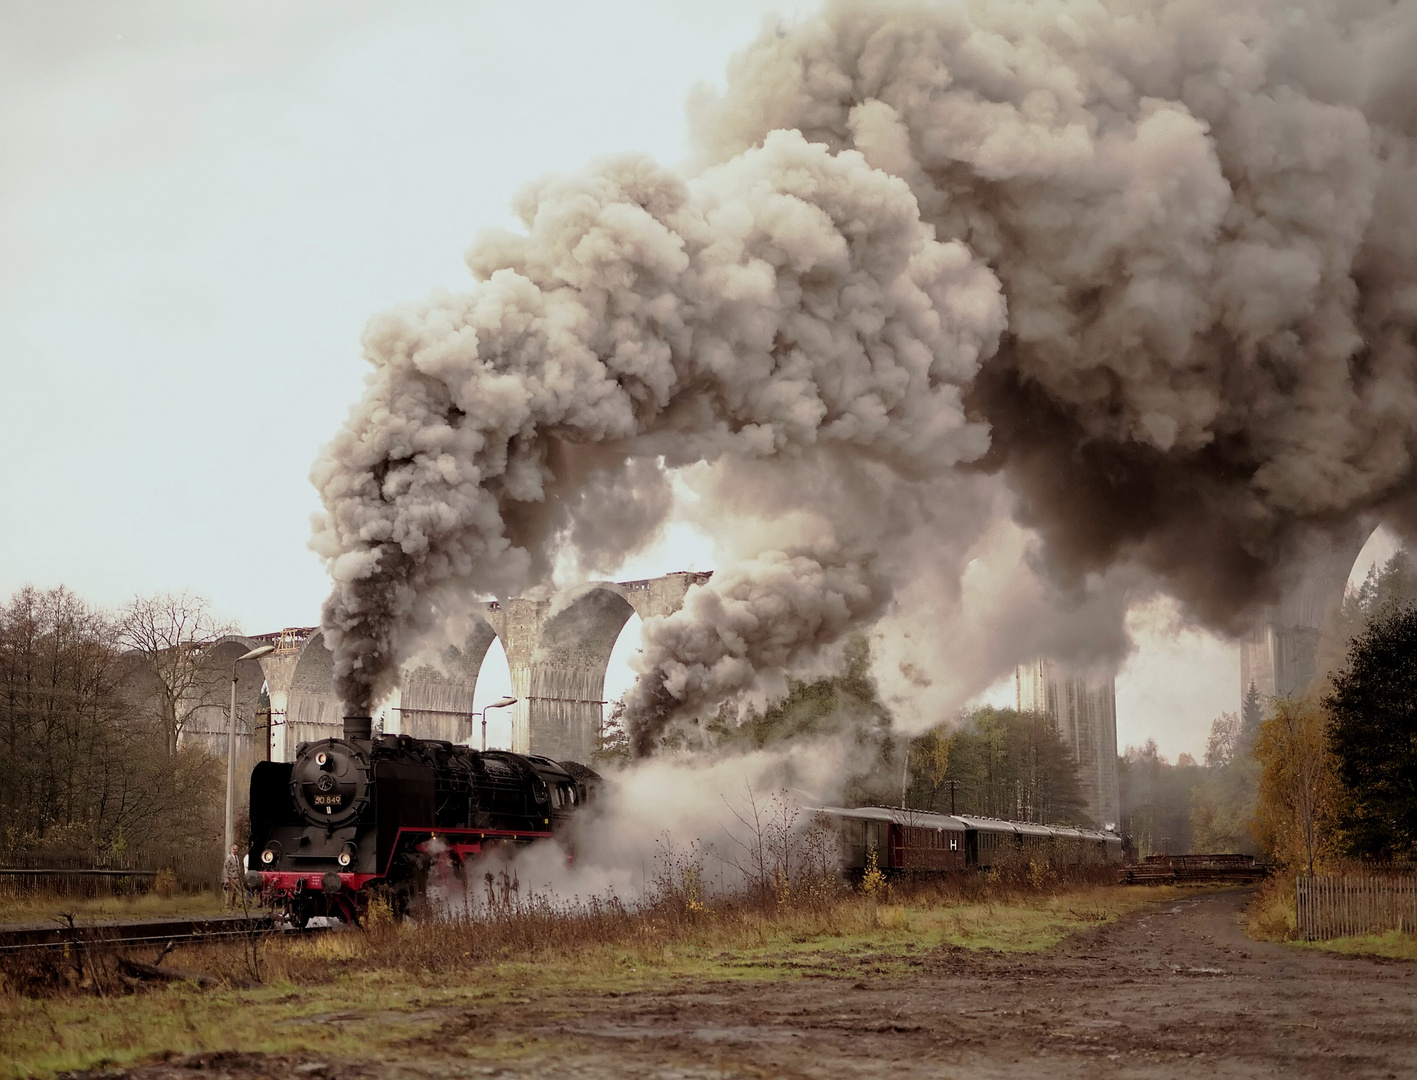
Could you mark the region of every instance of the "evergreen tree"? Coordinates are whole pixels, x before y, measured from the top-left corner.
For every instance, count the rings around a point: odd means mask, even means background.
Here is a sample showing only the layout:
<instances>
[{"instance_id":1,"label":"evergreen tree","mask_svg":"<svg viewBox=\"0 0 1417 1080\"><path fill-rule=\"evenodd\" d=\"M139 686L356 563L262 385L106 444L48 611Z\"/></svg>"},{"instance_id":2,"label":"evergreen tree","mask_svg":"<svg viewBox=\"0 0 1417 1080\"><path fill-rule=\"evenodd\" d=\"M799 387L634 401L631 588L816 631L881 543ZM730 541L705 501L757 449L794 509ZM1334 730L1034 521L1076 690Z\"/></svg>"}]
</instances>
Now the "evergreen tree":
<instances>
[{"instance_id":1,"label":"evergreen tree","mask_svg":"<svg viewBox=\"0 0 1417 1080\"><path fill-rule=\"evenodd\" d=\"M1263 711L1257 686L1252 679L1247 689L1243 700L1240 718L1240 726L1237 750L1244 754L1251 753L1263 719Z\"/></svg>"},{"instance_id":2,"label":"evergreen tree","mask_svg":"<svg viewBox=\"0 0 1417 1080\"><path fill-rule=\"evenodd\" d=\"M1341 843L1351 854L1380 858L1417 853L1417 606L1399 606L1390 599L1350 645L1347 667L1332 676L1332 689L1322 702L1329 718L1329 739L1341 788L1336 814Z\"/></svg>"},{"instance_id":3,"label":"evergreen tree","mask_svg":"<svg viewBox=\"0 0 1417 1080\"><path fill-rule=\"evenodd\" d=\"M949 814L952 800L957 813L1045 823L1097 825L1088 818L1076 775L1076 765L1051 721L1045 715L984 707L967 717L963 726L952 732L939 728L913 740L910 745L910 777L907 804L912 808Z\"/></svg>"},{"instance_id":4,"label":"evergreen tree","mask_svg":"<svg viewBox=\"0 0 1417 1080\"><path fill-rule=\"evenodd\" d=\"M1315 662L1316 684L1311 689L1315 696L1322 696L1328 692L1331 675L1345 666L1350 645L1380 613L1390 608L1417 602L1417 568L1406 548L1401 548L1384 565L1371 567L1362 584L1346 590L1342 603L1328 617L1318 643Z\"/></svg>"}]
</instances>

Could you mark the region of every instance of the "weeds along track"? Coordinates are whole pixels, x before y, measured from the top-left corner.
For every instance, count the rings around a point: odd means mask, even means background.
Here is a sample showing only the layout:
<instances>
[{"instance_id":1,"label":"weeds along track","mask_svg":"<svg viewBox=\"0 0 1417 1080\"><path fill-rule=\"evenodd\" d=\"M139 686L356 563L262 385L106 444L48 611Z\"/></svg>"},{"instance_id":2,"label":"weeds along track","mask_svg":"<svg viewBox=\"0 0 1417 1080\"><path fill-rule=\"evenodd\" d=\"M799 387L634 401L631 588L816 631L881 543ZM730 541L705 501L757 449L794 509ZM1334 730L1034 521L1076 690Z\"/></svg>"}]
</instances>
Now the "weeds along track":
<instances>
[{"instance_id":1,"label":"weeds along track","mask_svg":"<svg viewBox=\"0 0 1417 1080\"><path fill-rule=\"evenodd\" d=\"M32 924L0 926L0 955L11 955L81 946L87 948L117 948L168 943L189 944L256 935L322 933L320 927L297 931L279 926L270 915L224 915L193 917L169 917L140 920L107 920L99 922L53 922L47 925Z\"/></svg>"}]
</instances>

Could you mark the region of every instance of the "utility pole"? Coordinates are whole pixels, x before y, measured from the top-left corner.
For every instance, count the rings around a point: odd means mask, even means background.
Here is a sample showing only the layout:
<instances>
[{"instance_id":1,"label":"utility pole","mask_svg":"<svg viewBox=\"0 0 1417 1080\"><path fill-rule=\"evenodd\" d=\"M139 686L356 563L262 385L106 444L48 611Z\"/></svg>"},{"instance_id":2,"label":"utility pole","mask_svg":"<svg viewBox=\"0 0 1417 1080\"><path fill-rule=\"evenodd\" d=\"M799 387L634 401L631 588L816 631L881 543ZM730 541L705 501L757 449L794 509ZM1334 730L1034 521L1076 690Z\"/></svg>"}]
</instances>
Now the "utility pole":
<instances>
[{"instance_id":1,"label":"utility pole","mask_svg":"<svg viewBox=\"0 0 1417 1080\"><path fill-rule=\"evenodd\" d=\"M241 662L259 658L275 651L275 646L265 645L251 650L236 659L232 666L230 705L228 723L228 740L225 815L224 846L222 855L224 861L233 844L234 836L234 791L236 709L237 667Z\"/></svg>"}]
</instances>

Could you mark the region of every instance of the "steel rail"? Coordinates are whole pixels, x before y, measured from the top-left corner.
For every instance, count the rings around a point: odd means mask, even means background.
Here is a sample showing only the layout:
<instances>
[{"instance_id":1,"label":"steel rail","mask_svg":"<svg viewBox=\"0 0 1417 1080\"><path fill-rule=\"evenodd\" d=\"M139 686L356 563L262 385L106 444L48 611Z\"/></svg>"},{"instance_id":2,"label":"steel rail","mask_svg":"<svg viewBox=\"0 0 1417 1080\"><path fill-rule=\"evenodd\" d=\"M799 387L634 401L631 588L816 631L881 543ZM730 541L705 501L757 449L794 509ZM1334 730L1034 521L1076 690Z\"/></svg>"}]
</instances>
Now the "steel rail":
<instances>
[{"instance_id":1,"label":"steel rail","mask_svg":"<svg viewBox=\"0 0 1417 1080\"><path fill-rule=\"evenodd\" d=\"M318 928L297 931L277 925L272 916L262 915L254 917L224 916L80 924L22 925L0 926L0 955L71 947L102 948L130 947L170 942L193 943L244 937L252 934L299 933L318 932Z\"/></svg>"}]
</instances>

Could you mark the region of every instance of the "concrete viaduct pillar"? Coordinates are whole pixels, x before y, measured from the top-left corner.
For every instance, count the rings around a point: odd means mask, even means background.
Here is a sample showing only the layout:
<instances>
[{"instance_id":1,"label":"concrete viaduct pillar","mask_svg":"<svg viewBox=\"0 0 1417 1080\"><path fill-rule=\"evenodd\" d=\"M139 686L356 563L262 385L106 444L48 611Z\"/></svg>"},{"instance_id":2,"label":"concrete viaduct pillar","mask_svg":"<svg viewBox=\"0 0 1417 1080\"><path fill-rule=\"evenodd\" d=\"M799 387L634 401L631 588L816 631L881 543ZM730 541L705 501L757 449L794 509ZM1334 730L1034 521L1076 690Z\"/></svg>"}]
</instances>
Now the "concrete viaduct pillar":
<instances>
[{"instance_id":1,"label":"concrete viaduct pillar","mask_svg":"<svg viewBox=\"0 0 1417 1080\"><path fill-rule=\"evenodd\" d=\"M1341 603L1356 559L1378 525L1374 520L1359 520L1329 547L1318 548L1305 560L1302 572L1277 603L1270 606L1241 644L1241 702L1252 683L1256 686L1261 702L1307 691L1319 672L1315 663L1325 625Z\"/></svg>"}]
</instances>

